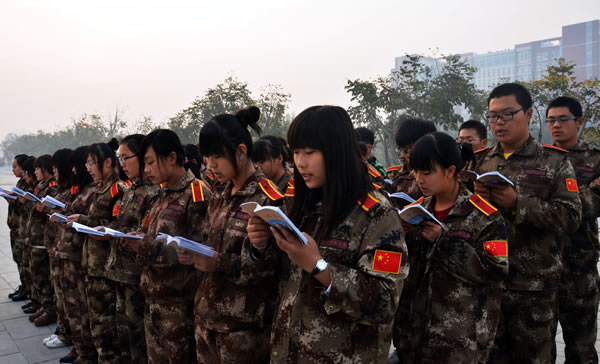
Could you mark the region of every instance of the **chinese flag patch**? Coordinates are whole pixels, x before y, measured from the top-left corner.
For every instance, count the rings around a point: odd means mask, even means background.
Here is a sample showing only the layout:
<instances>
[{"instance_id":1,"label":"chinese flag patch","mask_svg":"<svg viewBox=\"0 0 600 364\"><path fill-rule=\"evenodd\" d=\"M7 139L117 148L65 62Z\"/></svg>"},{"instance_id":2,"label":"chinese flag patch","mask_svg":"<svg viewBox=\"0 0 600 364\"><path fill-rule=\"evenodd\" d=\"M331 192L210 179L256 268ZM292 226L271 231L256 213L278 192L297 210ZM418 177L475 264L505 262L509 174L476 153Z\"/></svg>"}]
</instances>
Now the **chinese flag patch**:
<instances>
[{"instance_id":1,"label":"chinese flag patch","mask_svg":"<svg viewBox=\"0 0 600 364\"><path fill-rule=\"evenodd\" d=\"M377 249L374 256L372 268L374 272L375 271L387 273L398 274L400 270L401 263L402 257L402 253L397 252L387 251Z\"/></svg>"},{"instance_id":2,"label":"chinese flag patch","mask_svg":"<svg viewBox=\"0 0 600 364\"><path fill-rule=\"evenodd\" d=\"M490 241L487 241L482 244L484 244L484 248L488 253L494 257L507 257L508 255L508 250L507 241L505 240L494 240Z\"/></svg>"},{"instance_id":3,"label":"chinese flag patch","mask_svg":"<svg viewBox=\"0 0 600 364\"><path fill-rule=\"evenodd\" d=\"M566 181L567 190L573 192L579 192L577 182L575 179L571 178L567 178Z\"/></svg>"}]
</instances>

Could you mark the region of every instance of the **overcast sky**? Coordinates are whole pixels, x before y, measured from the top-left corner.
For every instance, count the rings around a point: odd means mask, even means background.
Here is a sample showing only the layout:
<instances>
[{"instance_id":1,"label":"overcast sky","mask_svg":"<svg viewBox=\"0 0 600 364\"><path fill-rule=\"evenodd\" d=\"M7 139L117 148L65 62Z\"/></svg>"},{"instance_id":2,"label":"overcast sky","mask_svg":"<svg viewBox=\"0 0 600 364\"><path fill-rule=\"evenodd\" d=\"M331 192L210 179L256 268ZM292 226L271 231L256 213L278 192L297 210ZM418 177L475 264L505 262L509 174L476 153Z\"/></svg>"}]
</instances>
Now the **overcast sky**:
<instances>
[{"instance_id":1,"label":"overcast sky","mask_svg":"<svg viewBox=\"0 0 600 364\"><path fill-rule=\"evenodd\" d=\"M86 1L54 1L0 0L0 140L9 132L24 133L40 129L53 130L68 124L72 118L84 113L95 113L106 116L118 107L128 120L139 120L144 114L162 122L190 104L192 100L230 75L247 83L256 96L262 87L271 83L279 84L292 95L290 111L296 114L306 107L316 104L335 104L347 107L350 101L344 89L347 79L368 79L387 74L393 66L395 57L408 53L443 54L469 52L483 52L512 48L514 44L561 35L561 26L600 18L600 0L565 1L552 0L456 1L353 1L285 1L175 1Z\"/></svg>"}]
</instances>

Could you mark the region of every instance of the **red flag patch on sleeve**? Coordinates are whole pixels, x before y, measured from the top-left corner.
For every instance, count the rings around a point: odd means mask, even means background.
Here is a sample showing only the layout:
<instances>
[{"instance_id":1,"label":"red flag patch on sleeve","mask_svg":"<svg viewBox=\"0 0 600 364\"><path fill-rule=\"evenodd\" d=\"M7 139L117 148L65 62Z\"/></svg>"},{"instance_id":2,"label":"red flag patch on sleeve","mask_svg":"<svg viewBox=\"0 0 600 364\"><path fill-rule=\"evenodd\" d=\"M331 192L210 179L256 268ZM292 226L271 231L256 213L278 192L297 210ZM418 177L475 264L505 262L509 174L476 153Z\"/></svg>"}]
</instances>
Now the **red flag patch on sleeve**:
<instances>
[{"instance_id":1,"label":"red flag patch on sleeve","mask_svg":"<svg viewBox=\"0 0 600 364\"><path fill-rule=\"evenodd\" d=\"M113 207L112 216L117 216L119 212L120 206L120 204L115 204Z\"/></svg>"},{"instance_id":2,"label":"red flag patch on sleeve","mask_svg":"<svg viewBox=\"0 0 600 364\"><path fill-rule=\"evenodd\" d=\"M486 241L483 243L484 247L484 248L488 253L494 257L507 257L508 255L508 250L507 241L505 240L494 240L490 241Z\"/></svg>"},{"instance_id":3,"label":"red flag patch on sleeve","mask_svg":"<svg viewBox=\"0 0 600 364\"><path fill-rule=\"evenodd\" d=\"M397 252L387 251L377 249L374 256L373 261L372 267L373 271L388 273L397 274L399 273L402 259L402 253Z\"/></svg>"},{"instance_id":4,"label":"red flag patch on sleeve","mask_svg":"<svg viewBox=\"0 0 600 364\"><path fill-rule=\"evenodd\" d=\"M567 178L566 181L567 190L571 192L579 192L577 182L575 179L571 178Z\"/></svg>"}]
</instances>

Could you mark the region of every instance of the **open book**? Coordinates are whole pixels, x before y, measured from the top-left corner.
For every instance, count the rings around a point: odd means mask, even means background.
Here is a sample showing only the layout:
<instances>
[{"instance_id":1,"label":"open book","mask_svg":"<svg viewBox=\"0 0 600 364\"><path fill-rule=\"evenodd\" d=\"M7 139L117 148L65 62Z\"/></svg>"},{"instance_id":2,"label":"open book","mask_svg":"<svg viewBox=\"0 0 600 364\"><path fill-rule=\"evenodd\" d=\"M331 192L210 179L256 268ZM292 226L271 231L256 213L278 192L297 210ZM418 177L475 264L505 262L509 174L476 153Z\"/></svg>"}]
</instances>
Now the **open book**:
<instances>
[{"instance_id":1,"label":"open book","mask_svg":"<svg viewBox=\"0 0 600 364\"><path fill-rule=\"evenodd\" d=\"M445 229L445 225L441 222L432 214L420 204L413 204L408 206L407 206L398 212L402 220L403 220L412 225L418 225L424 221L429 220L433 221L437 223Z\"/></svg>"},{"instance_id":2,"label":"open book","mask_svg":"<svg viewBox=\"0 0 600 364\"><path fill-rule=\"evenodd\" d=\"M240 205L242 211L250 215L255 215L274 227L279 226L285 227L295 235L303 244L307 244L308 240L286 215L283 212L279 207L273 206L262 206L255 202L247 202Z\"/></svg>"},{"instance_id":3,"label":"open book","mask_svg":"<svg viewBox=\"0 0 600 364\"><path fill-rule=\"evenodd\" d=\"M474 171L468 170L469 171L464 171L474 179L481 182L488 183L507 183L514 186L514 183L509 179L497 171L493 171L484 173L480 175Z\"/></svg>"},{"instance_id":4,"label":"open book","mask_svg":"<svg viewBox=\"0 0 600 364\"><path fill-rule=\"evenodd\" d=\"M2 190L1 192L0 190L0 196L8 199L16 200L17 198L18 197L9 194L4 191L6 190Z\"/></svg>"},{"instance_id":5,"label":"open book","mask_svg":"<svg viewBox=\"0 0 600 364\"><path fill-rule=\"evenodd\" d=\"M201 243L188 239L184 238L180 236L172 236L164 233L160 233L156 238L157 241L163 241L170 245L175 245L175 246L206 256L210 257L214 256L214 250L210 247Z\"/></svg>"},{"instance_id":6,"label":"open book","mask_svg":"<svg viewBox=\"0 0 600 364\"><path fill-rule=\"evenodd\" d=\"M137 239L143 239L143 237L141 236L126 234L113 229L107 227L101 226L94 228L88 226L83 224L75 223L77 222L72 222L72 227L78 232L79 232L91 235L99 236L103 237L107 235L114 237L120 238Z\"/></svg>"},{"instance_id":7,"label":"open book","mask_svg":"<svg viewBox=\"0 0 600 364\"><path fill-rule=\"evenodd\" d=\"M11 187L10 191L16 194L21 197L24 197L25 195L25 191L15 186L13 187Z\"/></svg>"},{"instance_id":8,"label":"open book","mask_svg":"<svg viewBox=\"0 0 600 364\"><path fill-rule=\"evenodd\" d=\"M41 199L41 201L42 205L46 206L52 209L56 209L59 208L64 209L66 205L58 200L48 195Z\"/></svg>"},{"instance_id":9,"label":"open book","mask_svg":"<svg viewBox=\"0 0 600 364\"><path fill-rule=\"evenodd\" d=\"M42 202L41 201L38 197L33 194L29 192L25 192L25 193L24 197L30 201L38 203Z\"/></svg>"},{"instance_id":10,"label":"open book","mask_svg":"<svg viewBox=\"0 0 600 364\"><path fill-rule=\"evenodd\" d=\"M49 220L53 222L64 223L67 221L67 216L58 213L54 213L52 214L46 214L49 216Z\"/></svg>"},{"instance_id":11,"label":"open book","mask_svg":"<svg viewBox=\"0 0 600 364\"><path fill-rule=\"evenodd\" d=\"M75 229L78 232L87 234L92 235L100 236L104 236L104 232L101 232L93 228L83 224L80 224L76 222L71 222L71 227Z\"/></svg>"},{"instance_id":12,"label":"open book","mask_svg":"<svg viewBox=\"0 0 600 364\"><path fill-rule=\"evenodd\" d=\"M416 201L414 199L405 193L403 192L397 192L391 194L387 193L388 197L391 199L393 198L402 200L403 202L404 200L403 205L407 205L408 204L413 203Z\"/></svg>"}]
</instances>

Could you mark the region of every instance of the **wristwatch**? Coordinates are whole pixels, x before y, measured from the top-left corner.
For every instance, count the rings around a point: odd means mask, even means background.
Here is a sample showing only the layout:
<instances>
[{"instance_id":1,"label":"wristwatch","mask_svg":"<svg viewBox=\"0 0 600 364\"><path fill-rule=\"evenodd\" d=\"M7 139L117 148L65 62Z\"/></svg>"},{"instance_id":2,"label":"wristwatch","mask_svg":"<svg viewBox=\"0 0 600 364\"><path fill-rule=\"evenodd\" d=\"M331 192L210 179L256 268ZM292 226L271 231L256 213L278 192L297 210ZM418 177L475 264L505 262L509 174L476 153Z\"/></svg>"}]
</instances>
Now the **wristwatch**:
<instances>
[{"instance_id":1,"label":"wristwatch","mask_svg":"<svg viewBox=\"0 0 600 364\"><path fill-rule=\"evenodd\" d=\"M311 275L313 276L323 271L327 268L328 263L323 259L319 259L321 260L318 260L314 269L312 270Z\"/></svg>"}]
</instances>

